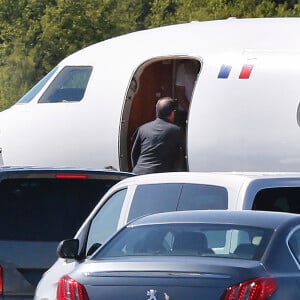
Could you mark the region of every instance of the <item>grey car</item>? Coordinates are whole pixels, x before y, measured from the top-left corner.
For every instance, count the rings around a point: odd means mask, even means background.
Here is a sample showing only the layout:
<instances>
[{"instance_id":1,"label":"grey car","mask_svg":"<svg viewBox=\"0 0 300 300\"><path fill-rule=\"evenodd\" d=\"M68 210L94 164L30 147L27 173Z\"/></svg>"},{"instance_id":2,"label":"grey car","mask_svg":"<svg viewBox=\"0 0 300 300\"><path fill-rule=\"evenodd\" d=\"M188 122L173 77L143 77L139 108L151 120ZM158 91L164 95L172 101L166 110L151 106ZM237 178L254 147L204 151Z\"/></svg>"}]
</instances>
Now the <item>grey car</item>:
<instances>
[{"instance_id":1,"label":"grey car","mask_svg":"<svg viewBox=\"0 0 300 300\"><path fill-rule=\"evenodd\" d=\"M0 218L1 222L0 241L0 297L13 300L20 299L32 299L38 282L45 271L53 264L57 257L56 250L59 241L67 237L73 237L81 224L105 192L113 185L119 181L133 175L128 173L106 170L69 168L31 167L0 167L0 197L1 201Z\"/></svg>"},{"instance_id":2,"label":"grey car","mask_svg":"<svg viewBox=\"0 0 300 300\"><path fill-rule=\"evenodd\" d=\"M186 300L190 299L229 300L241 299L246 300L295 300L300 299L300 216L281 212L221 211L185 211L156 214L140 218L130 223L122 229L89 258L72 272L60 279L57 291L57 300L88 300L105 299L156 300ZM76 240L65 240L60 245L57 252L62 256L70 256L76 249Z\"/></svg>"}]
</instances>

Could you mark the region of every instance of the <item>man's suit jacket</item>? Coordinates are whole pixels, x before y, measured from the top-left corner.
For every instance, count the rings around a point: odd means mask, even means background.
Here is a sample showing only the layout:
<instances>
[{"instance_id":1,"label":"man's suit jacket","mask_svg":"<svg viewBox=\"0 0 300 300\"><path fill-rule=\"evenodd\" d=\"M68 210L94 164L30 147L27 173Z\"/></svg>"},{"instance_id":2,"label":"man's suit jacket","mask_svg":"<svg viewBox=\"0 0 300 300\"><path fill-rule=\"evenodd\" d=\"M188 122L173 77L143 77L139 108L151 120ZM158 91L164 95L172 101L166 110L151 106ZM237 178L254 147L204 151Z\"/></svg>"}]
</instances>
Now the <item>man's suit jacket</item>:
<instances>
[{"instance_id":1,"label":"man's suit jacket","mask_svg":"<svg viewBox=\"0 0 300 300\"><path fill-rule=\"evenodd\" d=\"M184 160L184 136L181 128L178 126L168 121L158 118L141 126L138 130L137 135L132 149L131 158L132 156L133 172L136 174L142 174L163 172L182 171L184 168L183 164Z\"/></svg>"}]
</instances>

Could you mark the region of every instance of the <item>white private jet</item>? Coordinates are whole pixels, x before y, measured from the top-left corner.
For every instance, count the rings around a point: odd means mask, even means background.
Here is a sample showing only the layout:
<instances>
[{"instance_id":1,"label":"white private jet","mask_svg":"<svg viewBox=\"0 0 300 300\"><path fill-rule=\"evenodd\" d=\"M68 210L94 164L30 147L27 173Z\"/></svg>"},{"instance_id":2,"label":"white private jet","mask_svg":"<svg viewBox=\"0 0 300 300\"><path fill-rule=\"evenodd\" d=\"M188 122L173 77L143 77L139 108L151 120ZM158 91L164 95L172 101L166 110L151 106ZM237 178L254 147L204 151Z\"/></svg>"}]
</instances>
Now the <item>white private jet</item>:
<instances>
[{"instance_id":1,"label":"white private jet","mask_svg":"<svg viewBox=\"0 0 300 300\"><path fill-rule=\"evenodd\" d=\"M188 171L300 171L300 40L297 35L300 30L300 18L239 19L231 18L226 20L195 22L152 29L128 34L101 42L81 50L67 57L14 105L0 114L0 145L4 165L67 166L104 168L109 167L131 172L130 152L132 145L132 137L138 126L155 118L155 103L161 96L170 96L176 99L175 86L176 68L179 62L185 60L197 62L199 67L187 118L186 152Z\"/></svg>"}]
</instances>

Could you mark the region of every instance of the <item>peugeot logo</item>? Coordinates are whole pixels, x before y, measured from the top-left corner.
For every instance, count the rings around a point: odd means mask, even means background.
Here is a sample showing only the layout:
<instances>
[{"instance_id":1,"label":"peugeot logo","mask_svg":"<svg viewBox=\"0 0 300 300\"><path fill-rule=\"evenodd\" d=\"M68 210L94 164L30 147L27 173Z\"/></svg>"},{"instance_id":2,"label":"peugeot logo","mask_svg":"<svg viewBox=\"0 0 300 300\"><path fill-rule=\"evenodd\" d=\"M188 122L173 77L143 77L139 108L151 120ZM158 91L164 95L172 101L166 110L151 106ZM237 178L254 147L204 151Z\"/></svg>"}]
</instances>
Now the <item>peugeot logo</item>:
<instances>
[{"instance_id":1,"label":"peugeot logo","mask_svg":"<svg viewBox=\"0 0 300 300\"><path fill-rule=\"evenodd\" d=\"M157 300L156 295L157 295L157 291L153 289L149 289L151 290L147 291L147 296L148 296L150 297L146 300ZM164 293L165 300L170 300L170 298L168 294L166 293Z\"/></svg>"},{"instance_id":2,"label":"peugeot logo","mask_svg":"<svg viewBox=\"0 0 300 300\"><path fill-rule=\"evenodd\" d=\"M157 292L156 290L150 289L151 290L147 291L147 296L148 296L150 297L146 300L157 300L156 296Z\"/></svg>"}]
</instances>

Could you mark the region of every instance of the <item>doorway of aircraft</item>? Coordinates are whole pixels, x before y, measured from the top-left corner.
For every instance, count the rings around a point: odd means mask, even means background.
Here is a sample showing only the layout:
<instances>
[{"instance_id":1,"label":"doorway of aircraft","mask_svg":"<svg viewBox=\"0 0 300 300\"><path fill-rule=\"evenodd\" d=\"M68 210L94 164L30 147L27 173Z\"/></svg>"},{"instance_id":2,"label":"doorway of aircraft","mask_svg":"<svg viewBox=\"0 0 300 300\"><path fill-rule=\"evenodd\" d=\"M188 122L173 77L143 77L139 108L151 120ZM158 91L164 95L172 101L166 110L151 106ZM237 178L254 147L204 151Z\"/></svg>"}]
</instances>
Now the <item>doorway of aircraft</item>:
<instances>
[{"instance_id":1,"label":"doorway of aircraft","mask_svg":"<svg viewBox=\"0 0 300 300\"><path fill-rule=\"evenodd\" d=\"M179 103L178 98L179 97L177 88L180 66L182 64L193 65L194 79L189 86L193 91L198 74L201 68L201 64L197 59L189 57L181 57L155 58L144 63L137 68L129 84L123 107L122 118L119 140L119 146L120 168L124 171L132 171L131 158L131 150L134 140L136 131L138 127L147 122L154 120L156 116L155 107L157 102L161 97L168 96L176 100L177 106L177 113L179 117L179 111L184 109ZM188 128L188 118L189 108L184 117L184 122L180 124L185 132Z\"/></svg>"}]
</instances>

